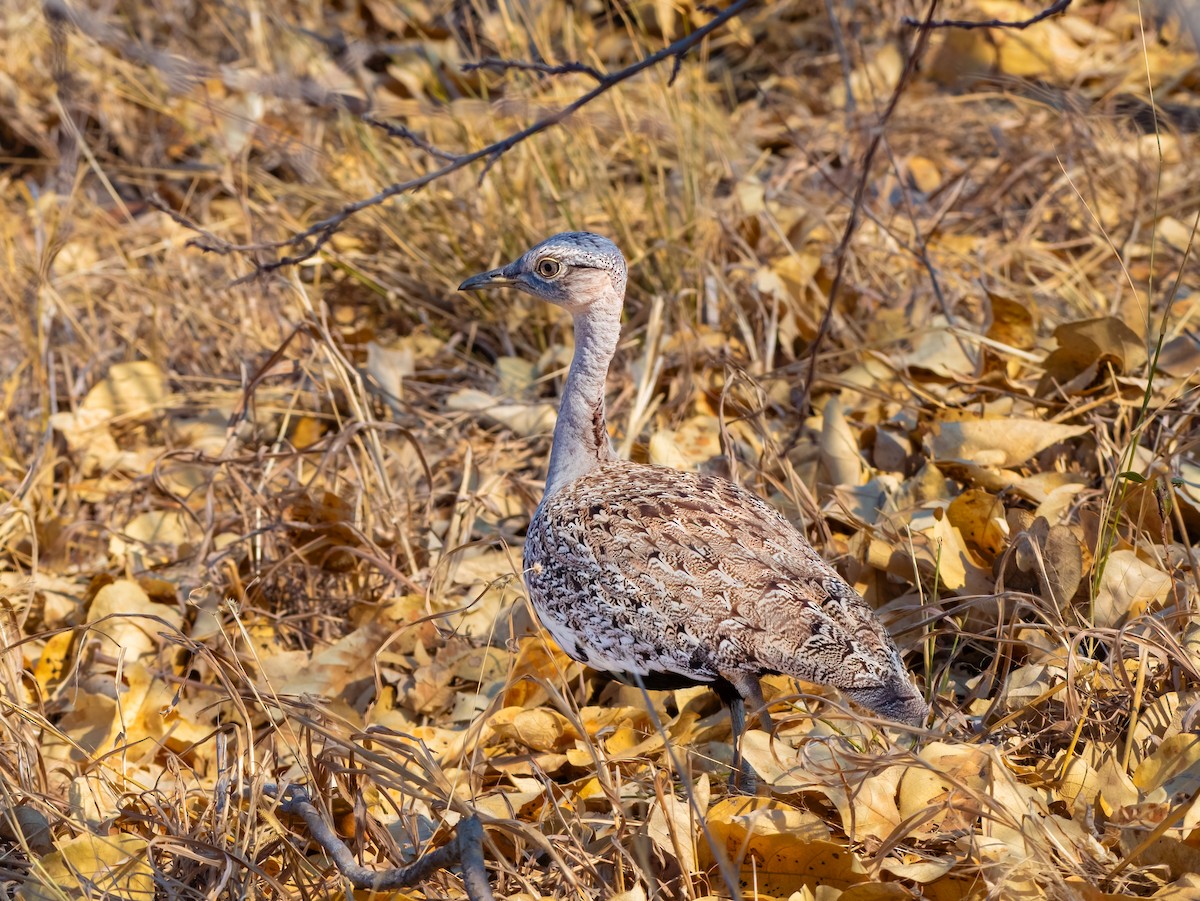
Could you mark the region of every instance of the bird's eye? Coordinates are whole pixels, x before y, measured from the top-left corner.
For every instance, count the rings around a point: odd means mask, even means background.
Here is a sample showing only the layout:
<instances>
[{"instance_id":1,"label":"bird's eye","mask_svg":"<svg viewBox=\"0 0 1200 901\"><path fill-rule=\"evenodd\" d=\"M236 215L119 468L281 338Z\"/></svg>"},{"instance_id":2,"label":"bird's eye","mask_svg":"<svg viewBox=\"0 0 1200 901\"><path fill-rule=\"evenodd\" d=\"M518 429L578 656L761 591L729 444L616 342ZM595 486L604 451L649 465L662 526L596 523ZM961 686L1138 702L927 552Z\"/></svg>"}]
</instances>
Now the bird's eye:
<instances>
[{"instance_id":1,"label":"bird's eye","mask_svg":"<svg viewBox=\"0 0 1200 901\"><path fill-rule=\"evenodd\" d=\"M558 261L552 258L544 258L537 263L536 267L536 271L538 275L544 278L551 279L559 275L562 271L563 267Z\"/></svg>"}]
</instances>

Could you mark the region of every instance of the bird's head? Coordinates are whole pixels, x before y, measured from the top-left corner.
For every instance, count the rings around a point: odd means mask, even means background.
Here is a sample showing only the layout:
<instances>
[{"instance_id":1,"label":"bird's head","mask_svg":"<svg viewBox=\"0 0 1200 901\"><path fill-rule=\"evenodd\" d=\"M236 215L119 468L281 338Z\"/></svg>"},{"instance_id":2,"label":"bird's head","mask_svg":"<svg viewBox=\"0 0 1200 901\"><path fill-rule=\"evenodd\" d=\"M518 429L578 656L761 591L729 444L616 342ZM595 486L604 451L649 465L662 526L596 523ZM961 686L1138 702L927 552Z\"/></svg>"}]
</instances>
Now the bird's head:
<instances>
[{"instance_id":1,"label":"bird's head","mask_svg":"<svg viewBox=\"0 0 1200 901\"><path fill-rule=\"evenodd\" d=\"M589 232L568 232L555 235L543 241L506 266L473 276L459 286L459 291L482 290L498 287L511 286L575 313L585 310L598 301L616 302L618 306L623 299L627 274L626 262L621 252L611 240Z\"/></svg>"}]
</instances>

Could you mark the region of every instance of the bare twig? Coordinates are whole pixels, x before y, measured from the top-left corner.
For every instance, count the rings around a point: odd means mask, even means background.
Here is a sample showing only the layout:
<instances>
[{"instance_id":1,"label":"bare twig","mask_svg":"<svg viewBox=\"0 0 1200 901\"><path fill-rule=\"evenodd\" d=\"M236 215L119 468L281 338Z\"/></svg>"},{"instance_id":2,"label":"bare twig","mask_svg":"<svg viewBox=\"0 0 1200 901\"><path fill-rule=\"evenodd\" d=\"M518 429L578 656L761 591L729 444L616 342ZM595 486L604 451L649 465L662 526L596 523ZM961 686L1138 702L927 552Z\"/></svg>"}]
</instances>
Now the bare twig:
<instances>
[{"instance_id":1,"label":"bare twig","mask_svg":"<svg viewBox=\"0 0 1200 901\"><path fill-rule=\"evenodd\" d=\"M447 162L453 162L458 160L460 155L438 148L426 139L401 124L381 121L369 113L362 117L363 121L386 132L389 136L406 141L428 155Z\"/></svg>"},{"instance_id":2,"label":"bare twig","mask_svg":"<svg viewBox=\"0 0 1200 901\"><path fill-rule=\"evenodd\" d=\"M922 27L913 44L903 69L887 105L874 127L872 136L862 160L862 172L854 194L849 218L835 253L836 266L825 309L810 351L809 365L799 406L802 410L807 406L815 378L820 348L831 326L833 314L843 281L850 243L857 229L874 158L880 146L886 126L908 84L927 45L929 29ZM940 0L930 0L924 21L931 22Z\"/></svg>"},{"instance_id":3,"label":"bare twig","mask_svg":"<svg viewBox=\"0 0 1200 901\"><path fill-rule=\"evenodd\" d=\"M484 174L506 153L522 142L560 123L620 83L668 59L681 60L691 48L752 5L755 0L737 0L706 24L662 49L620 70L602 76L602 82L569 104L543 117L527 127L475 151L456 156L440 167L415 178L390 185L375 195L346 205L333 214L286 239L248 244L236 244L222 240L213 241L210 236L194 239L191 244L203 250L223 255L298 248L295 253L271 262L257 264L251 273L235 281L235 285L304 261L315 255L348 219L365 209L380 205L393 197L416 190L481 160L485 161Z\"/></svg>"},{"instance_id":4,"label":"bare twig","mask_svg":"<svg viewBox=\"0 0 1200 901\"><path fill-rule=\"evenodd\" d=\"M1065 11L1073 0L1055 0L1051 5L1035 15L1025 20L1011 21L996 19L982 21L960 20L927 20L923 21L905 15L901 20L904 25L928 30L942 28L974 29L1001 28L1022 30Z\"/></svg>"},{"instance_id":5,"label":"bare twig","mask_svg":"<svg viewBox=\"0 0 1200 901\"><path fill-rule=\"evenodd\" d=\"M503 73L511 70L535 72L548 75L583 74L593 79L599 84L606 84L611 76L583 63L572 61L561 64L550 64L533 61L519 61L490 57L480 61L464 65L463 70L467 72L481 70Z\"/></svg>"},{"instance_id":6,"label":"bare twig","mask_svg":"<svg viewBox=\"0 0 1200 901\"><path fill-rule=\"evenodd\" d=\"M464 885L470 901L493 901L494 897L487 876L482 848L483 832L481 823L477 816L472 815L459 820L454 840L426 854L409 865L385 870L375 870L358 864L351 850L334 832L304 790L294 785L284 786L266 785L263 790L268 794L281 799L278 808L281 813L299 815L305 822L311 836L332 858L338 870L355 888L384 891L413 886L422 881L435 871L457 863L461 866Z\"/></svg>"}]
</instances>

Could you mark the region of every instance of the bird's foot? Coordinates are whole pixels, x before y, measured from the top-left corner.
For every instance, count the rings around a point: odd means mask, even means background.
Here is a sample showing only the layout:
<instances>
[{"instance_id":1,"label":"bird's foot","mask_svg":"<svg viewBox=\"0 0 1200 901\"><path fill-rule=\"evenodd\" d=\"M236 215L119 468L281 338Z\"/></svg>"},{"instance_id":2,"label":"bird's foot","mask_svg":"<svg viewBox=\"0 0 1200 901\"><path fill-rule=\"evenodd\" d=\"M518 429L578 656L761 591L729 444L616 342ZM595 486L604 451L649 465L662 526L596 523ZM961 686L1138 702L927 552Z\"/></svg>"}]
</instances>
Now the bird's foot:
<instances>
[{"instance_id":1,"label":"bird's foot","mask_svg":"<svg viewBox=\"0 0 1200 901\"><path fill-rule=\"evenodd\" d=\"M756 796L758 787L758 778L756 772L743 760L731 769L728 782L728 790L730 795Z\"/></svg>"}]
</instances>

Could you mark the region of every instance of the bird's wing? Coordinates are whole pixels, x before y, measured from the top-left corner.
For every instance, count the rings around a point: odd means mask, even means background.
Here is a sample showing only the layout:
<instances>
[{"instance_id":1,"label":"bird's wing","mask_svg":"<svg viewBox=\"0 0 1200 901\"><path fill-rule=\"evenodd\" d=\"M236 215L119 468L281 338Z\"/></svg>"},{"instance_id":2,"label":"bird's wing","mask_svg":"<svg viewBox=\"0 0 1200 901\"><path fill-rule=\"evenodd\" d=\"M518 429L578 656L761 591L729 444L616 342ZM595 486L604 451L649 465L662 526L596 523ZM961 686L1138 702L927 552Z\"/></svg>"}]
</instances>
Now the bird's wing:
<instances>
[{"instance_id":1,"label":"bird's wing","mask_svg":"<svg viewBox=\"0 0 1200 901\"><path fill-rule=\"evenodd\" d=\"M825 563L796 529L765 501L724 479L658 467L618 462L586 475L549 498L537 515L559 538L547 541L549 565L588 569L595 574L589 588L606 615L614 614L641 636L650 635L674 669L695 668L722 673L774 671L843 688L864 688L891 683L904 670L894 643L865 602Z\"/></svg>"}]
</instances>

